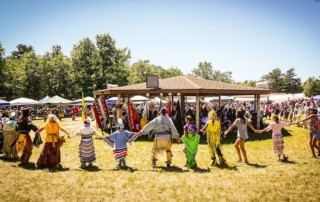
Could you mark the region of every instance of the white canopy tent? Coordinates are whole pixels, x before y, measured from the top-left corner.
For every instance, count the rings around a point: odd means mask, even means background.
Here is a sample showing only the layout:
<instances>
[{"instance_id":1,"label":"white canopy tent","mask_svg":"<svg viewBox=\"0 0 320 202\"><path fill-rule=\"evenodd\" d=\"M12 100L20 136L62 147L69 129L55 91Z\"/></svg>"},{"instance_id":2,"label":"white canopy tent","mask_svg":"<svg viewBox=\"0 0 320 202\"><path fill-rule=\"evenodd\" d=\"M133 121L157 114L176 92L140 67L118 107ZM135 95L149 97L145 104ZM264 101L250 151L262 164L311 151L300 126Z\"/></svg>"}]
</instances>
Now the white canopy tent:
<instances>
[{"instance_id":1,"label":"white canopy tent","mask_svg":"<svg viewBox=\"0 0 320 202\"><path fill-rule=\"evenodd\" d=\"M45 101L51 98L49 97L51 96L46 95L45 97L38 101L40 102L40 103Z\"/></svg>"},{"instance_id":2,"label":"white canopy tent","mask_svg":"<svg viewBox=\"0 0 320 202\"><path fill-rule=\"evenodd\" d=\"M66 104L70 104L72 101L61 97L57 95L53 97L52 97L49 99L45 100L39 104L61 104L59 103Z\"/></svg>"},{"instance_id":3,"label":"white canopy tent","mask_svg":"<svg viewBox=\"0 0 320 202\"><path fill-rule=\"evenodd\" d=\"M23 97L21 98L15 99L11 101L10 100L10 105L16 105L14 106L23 105L35 105L39 104L39 101L33 100L34 99L24 98Z\"/></svg>"},{"instance_id":4,"label":"white canopy tent","mask_svg":"<svg viewBox=\"0 0 320 202\"><path fill-rule=\"evenodd\" d=\"M88 104L93 104L94 100L94 98L89 96L88 96L84 98L85 103ZM82 102L82 98L80 99L78 99L71 102L73 104L81 104Z\"/></svg>"},{"instance_id":5,"label":"white canopy tent","mask_svg":"<svg viewBox=\"0 0 320 202\"><path fill-rule=\"evenodd\" d=\"M10 102L4 100L0 100L0 106L9 106L10 104Z\"/></svg>"}]
</instances>

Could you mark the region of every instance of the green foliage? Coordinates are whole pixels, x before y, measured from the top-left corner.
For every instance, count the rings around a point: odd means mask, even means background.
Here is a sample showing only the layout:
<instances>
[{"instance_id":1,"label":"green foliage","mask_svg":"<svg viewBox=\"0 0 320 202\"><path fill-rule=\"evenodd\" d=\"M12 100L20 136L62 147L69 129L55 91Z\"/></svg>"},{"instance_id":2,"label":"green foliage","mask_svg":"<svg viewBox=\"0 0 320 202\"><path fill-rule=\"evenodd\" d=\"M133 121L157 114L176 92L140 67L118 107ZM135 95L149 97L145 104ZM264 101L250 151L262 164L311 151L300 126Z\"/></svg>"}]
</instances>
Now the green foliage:
<instances>
[{"instance_id":1,"label":"green foliage","mask_svg":"<svg viewBox=\"0 0 320 202\"><path fill-rule=\"evenodd\" d=\"M314 77L309 77L305 83L303 85L303 91L306 96L309 97L313 96L318 95L320 94L320 80Z\"/></svg>"},{"instance_id":2,"label":"green foliage","mask_svg":"<svg viewBox=\"0 0 320 202\"><path fill-rule=\"evenodd\" d=\"M155 65L149 64L149 60L140 60L137 62L132 64L132 65L129 69L129 75L130 81L129 79L129 84L134 84L139 83L146 82L146 76L149 75L153 75L157 74L157 69L159 70L161 68L157 67L158 68L156 69Z\"/></svg>"},{"instance_id":3,"label":"green foliage","mask_svg":"<svg viewBox=\"0 0 320 202\"><path fill-rule=\"evenodd\" d=\"M295 75L295 70L294 68L290 68L286 73L283 78L282 81L283 87L282 85L281 91L287 93L298 93L302 91L301 85L301 79L297 77L296 73Z\"/></svg>"},{"instance_id":4,"label":"green foliage","mask_svg":"<svg viewBox=\"0 0 320 202\"><path fill-rule=\"evenodd\" d=\"M232 72L230 71L223 72L219 70L213 70L212 65L212 64L205 61L199 63L197 68L195 68L192 70L190 75L193 76L201 78L210 80L219 81L230 83L234 82L232 79Z\"/></svg>"},{"instance_id":5,"label":"green foliage","mask_svg":"<svg viewBox=\"0 0 320 202\"><path fill-rule=\"evenodd\" d=\"M265 80L269 81L269 88L272 93L280 93L281 91L281 87L283 86L283 82L282 77L283 79L283 74L279 68L275 68L277 69L273 69L272 71L265 75L261 77L261 80Z\"/></svg>"},{"instance_id":6,"label":"green foliage","mask_svg":"<svg viewBox=\"0 0 320 202\"><path fill-rule=\"evenodd\" d=\"M76 45L75 45L71 53L71 57L74 70L75 82L76 80L75 87L76 91L74 92L77 96L81 96L81 90L86 95L91 95L93 90L95 90L97 86L98 80L101 76L102 72L98 68L98 62L99 54L97 49L92 41L88 38L84 38Z\"/></svg>"},{"instance_id":7,"label":"green foliage","mask_svg":"<svg viewBox=\"0 0 320 202\"><path fill-rule=\"evenodd\" d=\"M98 53L97 63L100 74L97 78L98 81L96 87L98 89L102 89L107 88L108 83L114 84L118 84L120 86L128 84L128 77L129 73L128 66L128 61L131 57L131 53L127 48L121 49L117 49L115 40L108 34L103 34L101 35L97 35L96 38L97 51Z\"/></svg>"},{"instance_id":8,"label":"green foliage","mask_svg":"<svg viewBox=\"0 0 320 202\"><path fill-rule=\"evenodd\" d=\"M255 87L257 82L258 81L250 80L246 80L243 82L237 82L237 84L246 86Z\"/></svg>"},{"instance_id":9,"label":"green foliage","mask_svg":"<svg viewBox=\"0 0 320 202\"><path fill-rule=\"evenodd\" d=\"M195 68L191 71L191 75L195 76L196 77L202 78L204 79L213 80L213 73L212 64L205 61L199 63L197 68Z\"/></svg>"},{"instance_id":10,"label":"green foliage","mask_svg":"<svg viewBox=\"0 0 320 202\"><path fill-rule=\"evenodd\" d=\"M156 71L159 76L160 79L162 79L178 76L183 75L183 73L179 68L175 67L171 67L167 69L163 68L160 66L155 66Z\"/></svg>"},{"instance_id":11,"label":"green foliage","mask_svg":"<svg viewBox=\"0 0 320 202\"><path fill-rule=\"evenodd\" d=\"M34 48L30 45L20 44L17 45L17 50L13 51L12 52L12 57L16 59L22 59L20 58L24 57L25 54L30 52L34 52Z\"/></svg>"}]
</instances>

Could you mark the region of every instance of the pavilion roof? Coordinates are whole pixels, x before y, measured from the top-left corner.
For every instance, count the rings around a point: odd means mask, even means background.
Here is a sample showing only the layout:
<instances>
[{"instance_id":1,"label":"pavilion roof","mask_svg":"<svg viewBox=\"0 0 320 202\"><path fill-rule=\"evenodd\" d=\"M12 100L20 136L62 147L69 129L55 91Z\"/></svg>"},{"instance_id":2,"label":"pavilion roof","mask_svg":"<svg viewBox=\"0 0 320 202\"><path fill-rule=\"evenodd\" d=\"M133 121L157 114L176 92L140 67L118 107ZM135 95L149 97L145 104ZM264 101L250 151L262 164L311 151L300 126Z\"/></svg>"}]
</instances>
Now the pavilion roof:
<instances>
[{"instance_id":1,"label":"pavilion roof","mask_svg":"<svg viewBox=\"0 0 320 202\"><path fill-rule=\"evenodd\" d=\"M200 78L189 76L177 76L164 79L159 79L159 88L146 88L146 82L142 83L124 86L108 89L98 90L93 92L94 96L99 95L101 91L105 94L109 94L114 95L118 94L139 95L144 95L147 93L151 94L168 93L180 93L186 95L190 95L199 94L200 96L221 95L244 95L269 94L271 90L255 87L251 87L230 83L208 80Z\"/></svg>"}]
</instances>

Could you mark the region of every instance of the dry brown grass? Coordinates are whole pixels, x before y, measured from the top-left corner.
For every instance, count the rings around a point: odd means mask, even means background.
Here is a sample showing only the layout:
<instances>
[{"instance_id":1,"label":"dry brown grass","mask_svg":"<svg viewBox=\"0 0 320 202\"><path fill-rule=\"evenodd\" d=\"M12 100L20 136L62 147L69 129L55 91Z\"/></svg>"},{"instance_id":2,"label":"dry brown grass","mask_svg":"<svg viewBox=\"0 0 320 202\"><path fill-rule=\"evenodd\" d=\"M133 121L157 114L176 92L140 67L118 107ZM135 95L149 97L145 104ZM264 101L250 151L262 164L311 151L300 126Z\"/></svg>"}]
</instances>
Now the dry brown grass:
<instances>
[{"instance_id":1,"label":"dry brown grass","mask_svg":"<svg viewBox=\"0 0 320 202\"><path fill-rule=\"evenodd\" d=\"M152 169L150 158L152 142L139 140L128 147L129 151L127 163L130 168L126 170L117 170L115 161L112 154L112 150L101 140L95 138L95 145L97 157L96 167L89 170L79 169L78 146L81 137L76 137L72 139L67 139L67 143L61 148L63 170L35 170L33 164L23 167L19 166L19 163L0 160L0 201L134 201L250 201L320 201L318 192L320 185L319 181L320 171L320 159L310 159L307 131L292 125L285 137L285 151L290 157L287 163L277 162L272 150L272 142L269 134L251 135L246 145L250 165L238 164L235 150L232 143L235 138L235 133L224 141L223 152L228 162L228 166L217 166L208 168L210 161L206 145L200 144L197 160L199 168L195 170L188 170L184 167L185 159L182 153L183 144L174 144L172 148L173 152L173 167L169 169L165 168L165 154L160 155L157 168ZM74 132L81 124L80 118L74 122L69 119L64 119L62 125L67 131ZM41 152L43 145L34 149L30 162L35 163ZM41 125L44 121L35 121L36 125Z\"/></svg>"}]
</instances>

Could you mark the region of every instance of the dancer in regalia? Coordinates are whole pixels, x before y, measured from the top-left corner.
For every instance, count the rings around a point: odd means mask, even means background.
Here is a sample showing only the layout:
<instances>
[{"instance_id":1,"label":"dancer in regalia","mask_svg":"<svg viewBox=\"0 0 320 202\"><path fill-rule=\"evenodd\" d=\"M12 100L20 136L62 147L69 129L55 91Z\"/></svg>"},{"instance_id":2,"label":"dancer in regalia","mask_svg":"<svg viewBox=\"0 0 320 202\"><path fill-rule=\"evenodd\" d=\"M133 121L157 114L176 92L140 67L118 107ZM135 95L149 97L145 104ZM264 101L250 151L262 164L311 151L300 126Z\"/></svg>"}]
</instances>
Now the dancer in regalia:
<instances>
[{"instance_id":1,"label":"dancer in regalia","mask_svg":"<svg viewBox=\"0 0 320 202\"><path fill-rule=\"evenodd\" d=\"M124 127L122 119L118 119L118 130L108 136L103 138L104 141L110 146L114 149L113 152L115 160L118 162L118 166L121 168L125 168L127 167L126 162L126 157L128 153L127 147L127 143L128 141L130 145L138 136L138 135L139 134L125 130L124 131Z\"/></svg>"},{"instance_id":2,"label":"dancer in regalia","mask_svg":"<svg viewBox=\"0 0 320 202\"><path fill-rule=\"evenodd\" d=\"M209 112L209 119L206 124L201 130L202 132L206 132L207 138L208 147L210 156L212 160L212 166L215 165L216 161L216 153L218 156L219 160L219 164L225 163L225 159L223 156L221 149L221 125L220 121L217 120L217 113L213 110Z\"/></svg>"},{"instance_id":3,"label":"dancer in regalia","mask_svg":"<svg viewBox=\"0 0 320 202\"><path fill-rule=\"evenodd\" d=\"M35 131L36 132L36 136L39 135L36 131L38 130L38 127L32 124L32 123L29 116L30 116L30 112L28 107L23 107L22 109L21 107L22 115L18 118L18 123L17 130L19 134L18 138L10 145L11 149L14 145L18 151L23 150L22 156L20 157L20 161L23 163L28 163L31 156L32 155L33 145L31 138L29 134L31 130Z\"/></svg>"},{"instance_id":4,"label":"dancer in regalia","mask_svg":"<svg viewBox=\"0 0 320 202\"><path fill-rule=\"evenodd\" d=\"M45 130L47 135L46 134L45 144L43 148L43 150L37 162L37 166L40 167L52 167L59 166L60 162L61 162L60 149L64 141L64 137L59 135L59 131L61 130L67 134L69 137L69 133L61 127L58 121L58 119L54 114L50 114L44 126L43 126L37 130L37 133L39 133L44 130Z\"/></svg>"},{"instance_id":5,"label":"dancer in regalia","mask_svg":"<svg viewBox=\"0 0 320 202\"><path fill-rule=\"evenodd\" d=\"M178 132L173 123L170 117L167 116L166 112L167 112L165 108L161 108L161 115L154 119L146 125L143 128L139 133L141 135L146 135L152 130L154 130L155 135L153 148L152 151L152 166L155 167L156 165L157 157L158 153L165 150L166 152L167 158L167 162L166 160L167 167L171 167L170 166L172 159L171 145L172 143L171 139L173 138L177 140L177 142L181 142L181 138L179 136Z\"/></svg>"},{"instance_id":6,"label":"dancer in regalia","mask_svg":"<svg viewBox=\"0 0 320 202\"><path fill-rule=\"evenodd\" d=\"M82 168L86 167L86 163L88 163L88 166L92 166L92 164L96 159L93 140L92 136L94 135L98 135L99 137L103 138L103 135L102 135L95 130L95 129L91 127L90 122L87 118L85 121L84 119L84 126L79 129L76 133L70 136L67 137L71 138L77 135L81 135L81 140L79 146L79 156L81 165L80 168Z\"/></svg>"},{"instance_id":7,"label":"dancer in regalia","mask_svg":"<svg viewBox=\"0 0 320 202\"><path fill-rule=\"evenodd\" d=\"M188 168L193 168L197 166L196 160L195 157L197 153L198 149L198 145L200 140L197 127L194 125L193 120L191 116L186 116L185 119L186 124L184 127L184 134L181 139L182 139L182 141L185 145L184 152L187 158L187 164L186 164Z\"/></svg>"}]
</instances>

